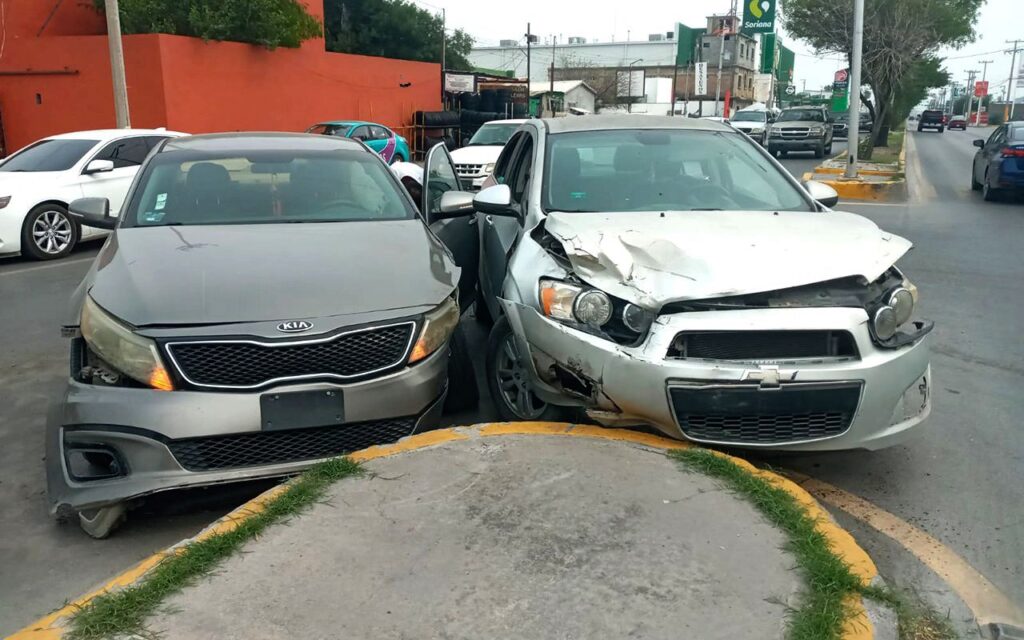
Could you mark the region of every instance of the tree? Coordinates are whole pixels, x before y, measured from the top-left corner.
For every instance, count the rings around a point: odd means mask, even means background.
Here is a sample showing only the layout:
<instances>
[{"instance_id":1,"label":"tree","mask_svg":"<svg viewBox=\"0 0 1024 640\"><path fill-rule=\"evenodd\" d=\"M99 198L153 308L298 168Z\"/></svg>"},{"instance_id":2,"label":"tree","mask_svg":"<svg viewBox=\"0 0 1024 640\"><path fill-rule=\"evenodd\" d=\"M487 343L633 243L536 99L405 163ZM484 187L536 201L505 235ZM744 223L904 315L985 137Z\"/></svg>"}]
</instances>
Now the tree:
<instances>
[{"instance_id":1,"label":"tree","mask_svg":"<svg viewBox=\"0 0 1024 640\"><path fill-rule=\"evenodd\" d=\"M322 36L321 24L296 0L190 0L184 3L180 0L120 0L119 5L122 32L126 34L149 33L163 33L196 37L206 40L224 40L251 43L272 49L279 46L293 48L298 47L303 41ZM94 0L97 8L103 11L103 0Z\"/></svg>"},{"instance_id":2,"label":"tree","mask_svg":"<svg viewBox=\"0 0 1024 640\"><path fill-rule=\"evenodd\" d=\"M405 0L324 0L327 49L331 51L431 62L441 62L441 37L443 26L441 17ZM472 37L460 28L445 37L445 64L451 70L472 70L468 57L473 45Z\"/></svg>"},{"instance_id":3,"label":"tree","mask_svg":"<svg viewBox=\"0 0 1024 640\"><path fill-rule=\"evenodd\" d=\"M889 114L888 123L892 128L906 121L914 107L927 97L929 88L946 86L950 80L949 73L940 67L942 62L939 58L929 56L916 61L910 68L906 77L895 92Z\"/></svg>"},{"instance_id":4,"label":"tree","mask_svg":"<svg viewBox=\"0 0 1024 640\"><path fill-rule=\"evenodd\" d=\"M938 67L931 67L929 60L941 61L934 55L944 46L959 47L975 39L974 27L983 0L865 0L862 72L863 83L871 88L872 98L864 100L874 122L870 140L879 141L881 130L919 89L912 85L937 81L942 73ZM794 36L807 42L819 53L841 53L851 59L853 32L853 0L783 0L783 16L786 29ZM872 145L867 145L866 159L870 159Z\"/></svg>"}]
</instances>

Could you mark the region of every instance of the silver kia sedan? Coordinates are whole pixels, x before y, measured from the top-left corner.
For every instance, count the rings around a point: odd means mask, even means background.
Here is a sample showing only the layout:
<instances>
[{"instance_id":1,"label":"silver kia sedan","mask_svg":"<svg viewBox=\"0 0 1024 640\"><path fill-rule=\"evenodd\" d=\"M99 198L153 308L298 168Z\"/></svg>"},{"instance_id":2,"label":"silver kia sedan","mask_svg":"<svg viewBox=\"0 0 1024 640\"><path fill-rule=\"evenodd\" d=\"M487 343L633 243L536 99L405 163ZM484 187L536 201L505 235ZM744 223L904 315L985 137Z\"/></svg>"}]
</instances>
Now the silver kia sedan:
<instances>
[{"instance_id":1,"label":"silver kia sedan","mask_svg":"<svg viewBox=\"0 0 1024 640\"><path fill-rule=\"evenodd\" d=\"M488 347L488 383L497 408L506 419L555 419L571 408L604 425L645 425L677 438L722 445L793 450L877 449L899 443L929 416L931 380L928 338L933 323L916 318L917 289L896 265L912 245L857 215L834 210L837 192L820 182L797 183L764 149L727 125L701 119L621 115L529 121L509 141L491 177L475 200L482 215L481 301L476 316L494 320Z\"/></svg>"}]
</instances>

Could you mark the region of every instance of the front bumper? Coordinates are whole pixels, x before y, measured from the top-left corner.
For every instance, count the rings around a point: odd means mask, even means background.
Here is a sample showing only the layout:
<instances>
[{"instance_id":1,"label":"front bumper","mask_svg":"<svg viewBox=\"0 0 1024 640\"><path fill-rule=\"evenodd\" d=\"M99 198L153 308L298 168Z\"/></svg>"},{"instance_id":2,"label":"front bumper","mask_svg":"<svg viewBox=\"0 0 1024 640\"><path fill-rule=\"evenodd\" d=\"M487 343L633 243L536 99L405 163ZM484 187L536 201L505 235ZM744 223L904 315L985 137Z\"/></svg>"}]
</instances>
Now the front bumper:
<instances>
[{"instance_id":1,"label":"front bumper","mask_svg":"<svg viewBox=\"0 0 1024 640\"><path fill-rule=\"evenodd\" d=\"M21 206L16 198L12 198L11 202L0 211L0 256L15 255L21 253L21 237L22 229L28 210Z\"/></svg>"},{"instance_id":2,"label":"front bumper","mask_svg":"<svg viewBox=\"0 0 1024 640\"><path fill-rule=\"evenodd\" d=\"M864 310L844 308L768 309L673 314L659 317L642 344L632 349L549 320L530 307L508 301L502 301L522 350L531 354L528 368L539 396L550 403L583 405L593 419L607 425L650 425L672 437L735 446L800 451L879 449L897 444L930 414L931 376L926 336L898 350L881 350L872 343ZM707 440L687 437L677 422L670 399L672 389L682 385L746 385L763 369L754 363L666 358L672 340L680 331L742 331L746 330L778 331L797 330L848 330L854 338L860 355L855 359L779 364L782 384L859 384L861 391L852 420L844 432L828 437L766 444L723 440ZM571 373L575 382L570 393L550 375L552 365Z\"/></svg>"},{"instance_id":3,"label":"front bumper","mask_svg":"<svg viewBox=\"0 0 1024 640\"><path fill-rule=\"evenodd\" d=\"M47 481L51 512L61 514L104 506L166 490L296 474L323 459L340 455L339 443L359 443L355 448L369 447L380 433L393 439L437 427L447 387L448 350L443 348L420 363L380 378L351 384L320 383L284 385L260 392L162 391L89 385L70 380L61 402L50 410L46 438ZM344 398L344 424L334 427L261 432L261 394L316 389L340 390ZM119 477L87 481L75 480L69 471L67 452L76 449L95 449L114 452L126 474ZM300 458L270 463L244 464L245 456L255 452L260 455L272 454L302 441ZM203 460L222 459L227 447L241 447L233 458L243 463L210 469L208 463L195 463L196 446L206 447ZM260 439L271 434L274 443L264 443L260 454ZM318 446L332 449L322 455L311 454ZM322 437L313 444L308 440L315 434Z\"/></svg>"},{"instance_id":4,"label":"front bumper","mask_svg":"<svg viewBox=\"0 0 1024 640\"><path fill-rule=\"evenodd\" d=\"M801 138L797 139L775 138L768 138L768 148L773 150L798 151L816 150L819 148L824 147L826 143L824 138Z\"/></svg>"},{"instance_id":5,"label":"front bumper","mask_svg":"<svg viewBox=\"0 0 1024 640\"><path fill-rule=\"evenodd\" d=\"M462 189L468 191L479 191L489 174L478 175L474 176L472 175L460 175L458 176Z\"/></svg>"}]
</instances>

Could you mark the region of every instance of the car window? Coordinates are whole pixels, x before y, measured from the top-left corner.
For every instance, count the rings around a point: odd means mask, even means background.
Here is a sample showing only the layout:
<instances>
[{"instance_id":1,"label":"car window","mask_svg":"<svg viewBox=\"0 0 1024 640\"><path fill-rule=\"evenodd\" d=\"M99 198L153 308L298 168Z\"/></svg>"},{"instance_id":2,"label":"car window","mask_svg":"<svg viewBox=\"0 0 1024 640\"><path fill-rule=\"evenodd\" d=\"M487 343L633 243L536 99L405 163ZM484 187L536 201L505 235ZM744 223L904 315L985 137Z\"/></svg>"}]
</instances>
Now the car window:
<instances>
[{"instance_id":1,"label":"car window","mask_svg":"<svg viewBox=\"0 0 1024 640\"><path fill-rule=\"evenodd\" d=\"M777 121L781 122L792 121L807 121L824 122L824 117L822 111L817 109L793 109L782 111Z\"/></svg>"},{"instance_id":2,"label":"car window","mask_svg":"<svg viewBox=\"0 0 1024 640\"><path fill-rule=\"evenodd\" d=\"M370 131L370 127L366 125L361 125L363 126L356 127L352 132L349 137L359 140L367 141L372 139L372 135Z\"/></svg>"},{"instance_id":3,"label":"car window","mask_svg":"<svg viewBox=\"0 0 1024 640\"><path fill-rule=\"evenodd\" d=\"M519 124L485 124L478 129L466 146L497 145L505 145L520 126Z\"/></svg>"},{"instance_id":4,"label":"car window","mask_svg":"<svg viewBox=\"0 0 1024 640\"><path fill-rule=\"evenodd\" d=\"M999 127L992 133L985 146L994 146L1002 144L1004 140L1005 127Z\"/></svg>"},{"instance_id":5,"label":"car window","mask_svg":"<svg viewBox=\"0 0 1024 640\"><path fill-rule=\"evenodd\" d=\"M517 150L509 180L512 201L516 203L522 203L531 177L533 158L533 137L527 134Z\"/></svg>"},{"instance_id":6,"label":"car window","mask_svg":"<svg viewBox=\"0 0 1024 640\"><path fill-rule=\"evenodd\" d=\"M100 141L79 139L74 140L56 139L49 139L40 141L14 154L0 164L0 171L7 172L37 172L60 171L68 170L78 162L91 149Z\"/></svg>"},{"instance_id":7,"label":"car window","mask_svg":"<svg viewBox=\"0 0 1024 640\"><path fill-rule=\"evenodd\" d=\"M385 140L390 139L391 135L390 131L382 126L374 125L369 127L370 131L371 139L376 140Z\"/></svg>"},{"instance_id":8,"label":"car window","mask_svg":"<svg viewBox=\"0 0 1024 640\"><path fill-rule=\"evenodd\" d=\"M497 183L502 184L506 183L507 177L511 168L510 164L512 159L515 155L516 147L527 134L523 132L514 135L508 142L499 156L494 168L493 175Z\"/></svg>"},{"instance_id":9,"label":"car window","mask_svg":"<svg viewBox=\"0 0 1024 640\"><path fill-rule=\"evenodd\" d=\"M158 145L162 141L167 139L171 136L146 136L144 139L146 143L149 150L151 150Z\"/></svg>"},{"instance_id":10,"label":"car window","mask_svg":"<svg viewBox=\"0 0 1024 640\"><path fill-rule=\"evenodd\" d=\"M671 130L616 130L563 133L549 136L544 171L543 208L549 211L584 212L619 212L712 209L735 210L814 210L814 206L756 145L737 132Z\"/></svg>"},{"instance_id":11,"label":"car window","mask_svg":"<svg viewBox=\"0 0 1024 640\"><path fill-rule=\"evenodd\" d=\"M377 157L362 150L296 151L284 157L279 152L259 151L221 155L184 151L158 153L147 166L124 216L123 227L173 225L255 224L409 219L415 213L395 179Z\"/></svg>"},{"instance_id":12,"label":"car window","mask_svg":"<svg viewBox=\"0 0 1024 640\"><path fill-rule=\"evenodd\" d=\"M306 130L306 133L335 136L344 136L348 129L350 128L349 125L323 124L317 124Z\"/></svg>"},{"instance_id":13,"label":"car window","mask_svg":"<svg viewBox=\"0 0 1024 640\"><path fill-rule=\"evenodd\" d=\"M114 164L114 168L134 167L140 165L148 154L150 147L145 137L140 136L121 139L112 142L102 149L93 159L98 160L111 160Z\"/></svg>"},{"instance_id":14,"label":"car window","mask_svg":"<svg viewBox=\"0 0 1024 640\"><path fill-rule=\"evenodd\" d=\"M434 214L440 212L440 201L443 194L449 191L456 191L460 189L460 184L449 156L443 146L432 152L429 159L429 164L426 168L426 182L429 188L427 203L428 220L434 220Z\"/></svg>"},{"instance_id":15,"label":"car window","mask_svg":"<svg viewBox=\"0 0 1024 640\"><path fill-rule=\"evenodd\" d=\"M762 112L746 112L740 111L731 116L731 121L736 122L765 122L765 114Z\"/></svg>"},{"instance_id":16,"label":"car window","mask_svg":"<svg viewBox=\"0 0 1024 640\"><path fill-rule=\"evenodd\" d=\"M1015 141L1020 141L1024 140L1024 126L1013 126L1009 131L1009 139Z\"/></svg>"}]
</instances>

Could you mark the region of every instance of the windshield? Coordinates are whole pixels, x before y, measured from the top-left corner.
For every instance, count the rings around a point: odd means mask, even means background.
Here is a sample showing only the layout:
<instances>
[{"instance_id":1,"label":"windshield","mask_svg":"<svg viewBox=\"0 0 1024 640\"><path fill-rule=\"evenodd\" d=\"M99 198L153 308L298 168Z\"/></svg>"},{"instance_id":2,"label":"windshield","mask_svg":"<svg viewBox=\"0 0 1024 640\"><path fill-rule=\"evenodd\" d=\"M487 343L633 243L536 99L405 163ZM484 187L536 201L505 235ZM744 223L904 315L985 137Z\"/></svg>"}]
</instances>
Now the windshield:
<instances>
[{"instance_id":1,"label":"windshield","mask_svg":"<svg viewBox=\"0 0 1024 640\"><path fill-rule=\"evenodd\" d=\"M672 210L814 210L812 205L756 145L737 132L686 130L607 130L557 134L549 136L542 201L545 211L582 212L626 212Z\"/></svg>"},{"instance_id":2,"label":"windshield","mask_svg":"<svg viewBox=\"0 0 1024 640\"><path fill-rule=\"evenodd\" d=\"M0 165L0 171L15 172L39 172L62 171L69 169L73 166L91 149L100 141L79 139L71 140L59 139L41 140L10 157Z\"/></svg>"},{"instance_id":3,"label":"windshield","mask_svg":"<svg viewBox=\"0 0 1024 640\"><path fill-rule=\"evenodd\" d=\"M794 109L792 110L784 110L777 119L779 122L794 121L807 121L824 122L822 111L815 109Z\"/></svg>"},{"instance_id":4,"label":"windshield","mask_svg":"<svg viewBox=\"0 0 1024 640\"><path fill-rule=\"evenodd\" d=\"M471 138L467 146L494 145L505 145L509 139L515 132L519 128L519 124L493 124L482 126Z\"/></svg>"},{"instance_id":5,"label":"windshield","mask_svg":"<svg viewBox=\"0 0 1024 640\"><path fill-rule=\"evenodd\" d=\"M344 136L350 127L348 124L343 125L331 124L318 124L307 129L306 133L317 134L321 135Z\"/></svg>"},{"instance_id":6,"label":"windshield","mask_svg":"<svg viewBox=\"0 0 1024 640\"><path fill-rule=\"evenodd\" d=\"M299 151L285 155L281 151L248 152L243 155L212 155L186 151L163 153L155 156L146 170L125 213L122 227L181 225L258 224L410 219L414 214L399 186L379 159L364 151Z\"/></svg>"},{"instance_id":7,"label":"windshield","mask_svg":"<svg viewBox=\"0 0 1024 640\"><path fill-rule=\"evenodd\" d=\"M731 118L731 122L765 122L765 112L745 112L741 111L735 113Z\"/></svg>"}]
</instances>

